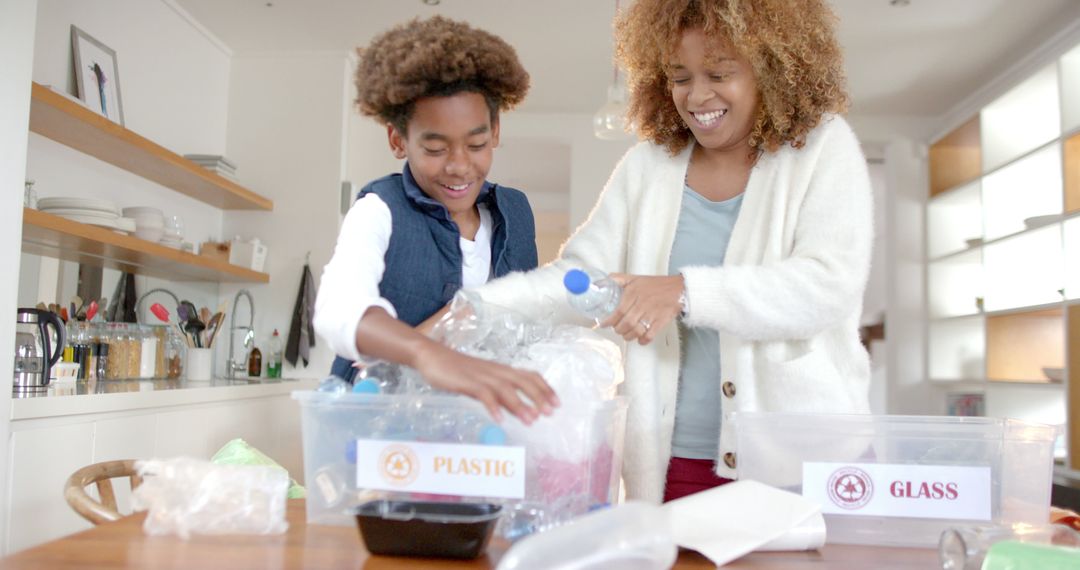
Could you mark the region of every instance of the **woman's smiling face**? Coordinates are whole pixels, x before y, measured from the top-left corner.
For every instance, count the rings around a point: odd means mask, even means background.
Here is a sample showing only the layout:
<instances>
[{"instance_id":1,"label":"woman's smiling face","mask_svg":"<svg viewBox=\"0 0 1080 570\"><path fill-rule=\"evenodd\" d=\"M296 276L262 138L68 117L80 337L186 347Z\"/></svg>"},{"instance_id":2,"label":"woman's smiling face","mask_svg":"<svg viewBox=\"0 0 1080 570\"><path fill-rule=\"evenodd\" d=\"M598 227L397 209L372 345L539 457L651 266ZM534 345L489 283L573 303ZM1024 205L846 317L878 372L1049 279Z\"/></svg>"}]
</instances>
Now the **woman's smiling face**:
<instances>
[{"instance_id":1,"label":"woman's smiling face","mask_svg":"<svg viewBox=\"0 0 1080 570\"><path fill-rule=\"evenodd\" d=\"M417 101L407 125L407 133L401 133L393 126L389 127L390 146L396 157L407 159L412 174L421 190L428 196L446 206L452 216L472 209L492 164L494 147L498 144L499 130L498 120L493 121L491 112L484 97L475 92L462 92L449 96L429 97Z\"/></svg>"},{"instance_id":2,"label":"woman's smiling face","mask_svg":"<svg viewBox=\"0 0 1080 570\"><path fill-rule=\"evenodd\" d=\"M751 64L727 43L706 36L702 29L689 29L684 32L668 72L673 102L681 118L690 129L699 145L708 150L739 150L749 148L748 141L758 111L759 101L757 82Z\"/></svg>"}]
</instances>

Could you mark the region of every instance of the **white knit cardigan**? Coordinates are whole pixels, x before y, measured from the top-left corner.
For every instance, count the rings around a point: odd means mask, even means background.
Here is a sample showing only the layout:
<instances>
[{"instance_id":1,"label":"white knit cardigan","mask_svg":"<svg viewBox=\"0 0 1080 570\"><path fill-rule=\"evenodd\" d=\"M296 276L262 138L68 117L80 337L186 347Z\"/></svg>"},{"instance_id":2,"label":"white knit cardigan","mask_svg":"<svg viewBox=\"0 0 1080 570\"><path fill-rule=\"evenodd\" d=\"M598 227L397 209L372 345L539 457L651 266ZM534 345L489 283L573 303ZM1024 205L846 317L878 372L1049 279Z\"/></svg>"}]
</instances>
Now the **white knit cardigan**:
<instances>
[{"instance_id":1,"label":"white knit cardigan","mask_svg":"<svg viewBox=\"0 0 1080 570\"><path fill-rule=\"evenodd\" d=\"M753 167L722 266L682 267L689 303L685 324L719 330L721 377L714 381L734 383L734 397L724 396L717 475L737 478L733 411L868 413L869 361L857 335L873 237L871 185L859 143L847 123L840 116L826 116L799 150L788 146L762 155ZM540 318L585 324L567 305L561 279L567 268L585 265L605 271L644 275L666 275L678 218L691 147L674 156L658 145L643 142L630 149L616 167L591 214L562 247L559 260L530 272L512 274L476 289L483 300ZM625 382L621 390L629 399L623 473L628 498L661 501L671 449L678 384L680 351L677 327L670 325L647 347L632 343L624 347Z\"/></svg>"}]
</instances>

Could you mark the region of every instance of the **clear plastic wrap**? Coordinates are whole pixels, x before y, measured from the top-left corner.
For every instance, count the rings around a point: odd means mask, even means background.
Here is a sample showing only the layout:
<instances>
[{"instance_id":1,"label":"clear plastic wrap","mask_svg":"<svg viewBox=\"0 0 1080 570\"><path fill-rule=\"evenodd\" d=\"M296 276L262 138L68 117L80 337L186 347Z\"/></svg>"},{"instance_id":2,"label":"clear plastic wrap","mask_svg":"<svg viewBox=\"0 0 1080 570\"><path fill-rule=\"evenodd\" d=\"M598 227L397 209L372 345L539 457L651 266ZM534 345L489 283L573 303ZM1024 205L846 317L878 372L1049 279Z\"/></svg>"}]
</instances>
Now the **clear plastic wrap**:
<instances>
[{"instance_id":1,"label":"clear plastic wrap","mask_svg":"<svg viewBox=\"0 0 1080 570\"><path fill-rule=\"evenodd\" d=\"M145 480L133 493L132 502L135 510L149 510L143 529L149 535L177 534L186 540L192 534L282 534L289 528L285 519L286 495L289 484L288 474L278 466L216 465L206 461L188 458L140 460L135 467Z\"/></svg>"}]
</instances>

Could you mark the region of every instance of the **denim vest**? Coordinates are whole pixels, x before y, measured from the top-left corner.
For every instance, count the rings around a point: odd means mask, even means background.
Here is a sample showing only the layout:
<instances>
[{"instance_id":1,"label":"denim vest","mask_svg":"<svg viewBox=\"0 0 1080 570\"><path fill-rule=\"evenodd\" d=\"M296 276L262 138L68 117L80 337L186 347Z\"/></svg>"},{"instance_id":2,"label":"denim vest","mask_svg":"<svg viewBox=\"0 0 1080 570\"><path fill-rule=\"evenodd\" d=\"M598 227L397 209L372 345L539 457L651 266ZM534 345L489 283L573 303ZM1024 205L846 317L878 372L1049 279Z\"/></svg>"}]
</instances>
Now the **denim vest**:
<instances>
[{"instance_id":1,"label":"denim vest","mask_svg":"<svg viewBox=\"0 0 1080 570\"><path fill-rule=\"evenodd\" d=\"M425 194L417 185L406 162L403 173L390 175L371 182L360 191L359 198L371 192L380 197L391 212L391 235L384 259L386 268L379 286L380 295L389 301L397 311L398 319L411 326L418 325L447 304L462 286L462 254L460 248L460 232L445 206ZM518 190L485 182L477 198L477 203L486 205L492 217L492 275L497 278L513 271L528 271L538 266L533 215L526 196ZM351 361L338 356L330 372L351 382L356 372Z\"/></svg>"}]
</instances>

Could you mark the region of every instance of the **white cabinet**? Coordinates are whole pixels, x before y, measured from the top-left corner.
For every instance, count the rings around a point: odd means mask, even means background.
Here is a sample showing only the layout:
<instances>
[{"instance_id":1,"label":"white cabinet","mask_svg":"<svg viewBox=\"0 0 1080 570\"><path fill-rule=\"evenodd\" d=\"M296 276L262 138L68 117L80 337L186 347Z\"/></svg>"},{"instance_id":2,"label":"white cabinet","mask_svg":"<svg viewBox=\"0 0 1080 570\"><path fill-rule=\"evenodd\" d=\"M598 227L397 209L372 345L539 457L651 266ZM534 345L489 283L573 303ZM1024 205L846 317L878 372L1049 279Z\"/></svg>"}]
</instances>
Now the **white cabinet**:
<instances>
[{"instance_id":1,"label":"white cabinet","mask_svg":"<svg viewBox=\"0 0 1080 570\"><path fill-rule=\"evenodd\" d=\"M230 439L242 438L280 463L301 485L303 480L302 445L299 407L289 394L292 390L311 389L317 382L312 380L280 384L165 391L161 393L105 394L58 397L52 403L46 398L14 402L15 413L11 426L11 459L9 466L10 501L9 518L3 523L8 554L91 527L69 507L63 497L64 483L74 471L89 464L106 460L185 456L208 459ZM120 512L130 512L130 491L122 481L115 485ZM72 412L71 399L80 399L79 412Z\"/></svg>"},{"instance_id":2,"label":"white cabinet","mask_svg":"<svg viewBox=\"0 0 1080 570\"><path fill-rule=\"evenodd\" d=\"M1071 467L1080 468L1080 398L1067 415L1067 385L1080 386L1080 125L1080 50L1078 46L992 101L977 114L929 147L929 198L926 211L927 305L927 376L950 394L983 394L986 413L1061 424L1069 417Z\"/></svg>"}]
</instances>

